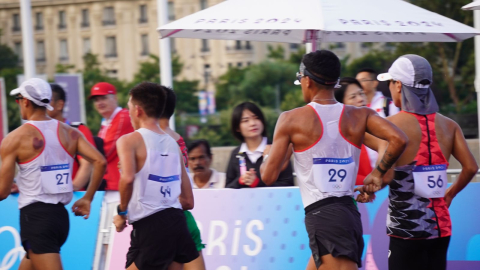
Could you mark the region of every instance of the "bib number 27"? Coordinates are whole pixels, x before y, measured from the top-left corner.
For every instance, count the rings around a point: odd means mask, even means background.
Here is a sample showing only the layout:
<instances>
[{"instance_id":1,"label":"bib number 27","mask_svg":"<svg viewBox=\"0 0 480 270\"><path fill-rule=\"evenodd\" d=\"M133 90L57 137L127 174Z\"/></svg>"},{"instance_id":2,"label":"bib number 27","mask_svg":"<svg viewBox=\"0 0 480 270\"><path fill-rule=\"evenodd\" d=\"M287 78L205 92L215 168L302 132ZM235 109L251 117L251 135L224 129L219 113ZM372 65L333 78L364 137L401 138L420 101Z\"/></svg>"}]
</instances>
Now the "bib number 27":
<instances>
[{"instance_id":1,"label":"bib number 27","mask_svg":"<svg viewBox=\"0 0 480 270\"><path fill-rule=\"evenodd\" d=\"M346 170L342 169L338 170L338 171L334 169L330 169L328 172L330 178L329 182L337 182L338 179L334 178L337 176L340 178L340 182L343 182L347 175L347 174Z\"/></svg>"},{"instance_id":2,"label":"bib number 27","mask_svg":"<svg viewBox=\"0 0 480 270\"><path fill-rule=\"evenodd\" d=\"M68 184L68 179L69 173L65 173L61 174L57 174L56 176L57 184L58 185ZM62 182L65 178L65 182L66 183Z\"/></svg>"},{"instance_id":3,"label":"bib number 27","mask_svg":"<svg viewBox=\"0 0 480 270\"><path fill-rule=\"evenodd\" d=\"M433 176L428 176L428 187L430 188L441 187L439 188L443 187L444 183L443 179L442 181L440 174L435 182L435 177Z\"/></svg>"}]
</instances>

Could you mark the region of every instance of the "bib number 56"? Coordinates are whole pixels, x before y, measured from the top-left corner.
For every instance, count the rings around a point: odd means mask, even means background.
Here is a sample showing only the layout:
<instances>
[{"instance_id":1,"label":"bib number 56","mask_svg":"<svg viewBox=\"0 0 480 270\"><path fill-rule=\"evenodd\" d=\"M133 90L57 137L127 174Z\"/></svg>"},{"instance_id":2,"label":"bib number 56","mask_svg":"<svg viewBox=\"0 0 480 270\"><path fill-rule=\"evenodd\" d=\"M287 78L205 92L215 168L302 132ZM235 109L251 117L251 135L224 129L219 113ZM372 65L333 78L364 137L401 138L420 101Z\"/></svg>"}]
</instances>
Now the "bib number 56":
<instances>
[{"instance_id":1,"label":"bib number 56","mask_svg":"<svg viewBox=\"0 0 480 270\"><path fill-rule=\"evenodd\" d=\"M441 188L442 186L443 188L444 183L443 179L442 181L440 174L438 178L435 182L434 178L436 177L432 176L428 176L428 187L431 188L435 188L437 186Z\"/></svg>"},{"instance_id":2,"label":"bib number 56","mask_svg":"<svg viewBox=\"0 0 480 270\"><path fill-rule=\"evenodd\" d=\"M329 181L330 182L337 182L337 179L335 179L336 176L341 177L340 182L344 182L342 181L346 178L347 174L346 170L342 169L338 170L338 171L334 169L330 169L328 173L331 177Z\"/></svg>"}]
</instances>

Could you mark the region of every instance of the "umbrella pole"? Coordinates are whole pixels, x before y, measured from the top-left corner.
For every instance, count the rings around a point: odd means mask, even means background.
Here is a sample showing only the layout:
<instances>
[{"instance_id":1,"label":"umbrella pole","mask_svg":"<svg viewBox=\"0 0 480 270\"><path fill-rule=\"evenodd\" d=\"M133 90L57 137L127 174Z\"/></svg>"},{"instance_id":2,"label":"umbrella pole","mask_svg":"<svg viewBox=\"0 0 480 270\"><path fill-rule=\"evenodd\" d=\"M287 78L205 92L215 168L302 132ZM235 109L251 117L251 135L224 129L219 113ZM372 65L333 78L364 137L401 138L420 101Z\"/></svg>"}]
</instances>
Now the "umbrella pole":
<instances>
[{"instance_id":1,"label":"umbrella pole","mask_svg":"<svg viewBox=\"0 0 480 270\"><path fill-rule=\"evenodd\" d=\"M478 127L479 131L478 135L479 139L479 144L480 142L480 35L479 37L478 35L474 37L475 41L475 66L476 70L475 83L474 83L477 94L477 105ZM480 10L474 10L474 26L476 29L480 29Z\"/></svg>"},{"instance_id":2,"label":"umbrella pole","mask_svg":"<svg viewBox=\"0 0 480 270\"><path fill-rule=\"evenodd\" d=\"M307 35L306 52L307 53L313 52L317 50L317 38L318 30L307 30L306 37Z\"/></svg>"}]
</instances>

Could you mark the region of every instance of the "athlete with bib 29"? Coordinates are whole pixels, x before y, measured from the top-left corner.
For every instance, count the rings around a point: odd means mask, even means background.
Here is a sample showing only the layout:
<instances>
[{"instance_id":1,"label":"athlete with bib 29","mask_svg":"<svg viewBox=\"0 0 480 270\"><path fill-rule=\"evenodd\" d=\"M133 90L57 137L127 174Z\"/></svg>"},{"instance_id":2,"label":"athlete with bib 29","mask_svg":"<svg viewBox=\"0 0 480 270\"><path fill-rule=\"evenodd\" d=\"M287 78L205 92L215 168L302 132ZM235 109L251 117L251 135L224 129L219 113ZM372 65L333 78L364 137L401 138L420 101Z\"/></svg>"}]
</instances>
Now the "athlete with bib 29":
<instances>
[{"instance_id":1,"label":"athlete with bib 29","mask_svg":"<svg viewBox=\"0 0 480 270\"><path fill-rule=\"evenodd\" d=\"M58 270L62 269L61 259L59 254L61 246L65 243L69 230L69 217L64 205L69 203L73 197L72 170L75 155L79 153L86 160L93 164L93 174L92 179L84 196L73 204L72 211L78 216L83 216L87 219L90 212L90 204L101 181L106 167L106 161L101 153L85 139L81 132L63 123L49 117L45 111L54 109L49 105L52 95L51 86L44 80L33 78L22 83L19 88L11 91L10 95L14 96L20 107L21 118L28 121L5 137L0 146L1 165L0 170L0 200L4 199L9 195L15 172L15 165L18 164L17 184L19 189L20 229L22 245L27 253L20 265L19 270Z\"/></svg>"},{"instance_id":2,"label":"athlete with bib 29","mask_svg":"<svg viewBox=\"0 0 480 270\"><path fill-rule=\"evenodd\" d=\"M407 140L404 134L396 127L369 108L348 106L338 103L334 97L334 90L339 81L341 64L337 56L330 51L322 50L307 54L303 58L297 78L301 86L306 106L282 113L277 123L272 146L268 154L264 158L264 163L261 169L263 181L267 184L273 183L289 158L287 154L290 144L293 144L295 167L306 215L305 222L310 241L310 246L317 269L354 270L361 266L361 257L364 245L363 240L363 233L360 215L353 198L355 181L357 173L361 146L367 133L390 142L382 161L366 178L364 183L380 189L384 173L397 159L403 151Z\"/></svg>"},{"instance_id":3,"label":"athlete with bib 29","mask_svg":"<svg viewBox=\"0 0 480 270\"><path fill-rule=\"evenodd\" d=\"M124 135L116 142L121 166L121 175L119 183L120 203L117 209L119 214L114 217L114 224L119 232L123 230L126 225L127 216L129 223L133 225L131 236L131 245L127 254L126 269L131 270L164 270L183 269L183 264L196 259L199 255L188 229L185 216L182 209L187 210L192 209L194 204L191 182L185 168L182 154L175 140L159 128L158 121L164 110L166 99L166 93L159 84L144 82L131 89L128 104L130 118L135 131L129 134Z\"/></svg>"},{"instance_id":4,"label":"athlete with bib 29","mask_svg":"<svg viewBox=\"0 0 480 270\"><path fill-rule=\"evenodd\" d=\"M451 221L448 208L456 195L471 181L478 169L476 162L468 147L460 127L452 120L438 113L439 109L431 88L433 81L431 66L425 58L411 54L402 56L395 61L387 73L378 75L378 80L390 82L389 86L395 105L402 108L401 113L387 118L401 129L409 137L409 142L405 150L385 179L389 181L389 209L387 219L387 233L390 237L389 270L439 270L446 269L446 259L451 233ZM448 160L452 154L462 164L462 170L455 183L447 189L447 176ZM388 143L381 142L377 152L381 155ZM365 190L372 191L368 186Z\"/></svg>"}]
</instances>

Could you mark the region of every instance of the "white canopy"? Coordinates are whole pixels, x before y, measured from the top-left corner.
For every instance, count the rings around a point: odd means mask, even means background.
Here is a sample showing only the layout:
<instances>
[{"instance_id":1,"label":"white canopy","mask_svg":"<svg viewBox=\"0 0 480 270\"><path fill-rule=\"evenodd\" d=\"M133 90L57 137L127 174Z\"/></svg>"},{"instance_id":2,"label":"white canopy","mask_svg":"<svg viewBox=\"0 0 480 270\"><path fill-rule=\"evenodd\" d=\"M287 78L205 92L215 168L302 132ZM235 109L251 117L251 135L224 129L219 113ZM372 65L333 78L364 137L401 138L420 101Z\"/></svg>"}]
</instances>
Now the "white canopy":
<instances>
[{"instance_id":1,"label":"white canopy","mask_svg":"<svg viewBox=\"0 0 480 270\"><path fill-rule=\"evenodd\" d=\"M158 28L161 38L171 37L180 38L221 39L298 43L305 43L314 40L318 42L458 42L472 37L480 32L474 28L400 0L228 0L209 8L190 15Z\"/></svg>"},{"instance_id":2,"label":"white canopy","mask_svg":"<svg viewBox=\"0 0 480 270\"><path fill-rule=\"evenodd\" d=\"M475 1L462 7L463 10L480 10L480 1Z\"/></svg>"}]
</instances>

